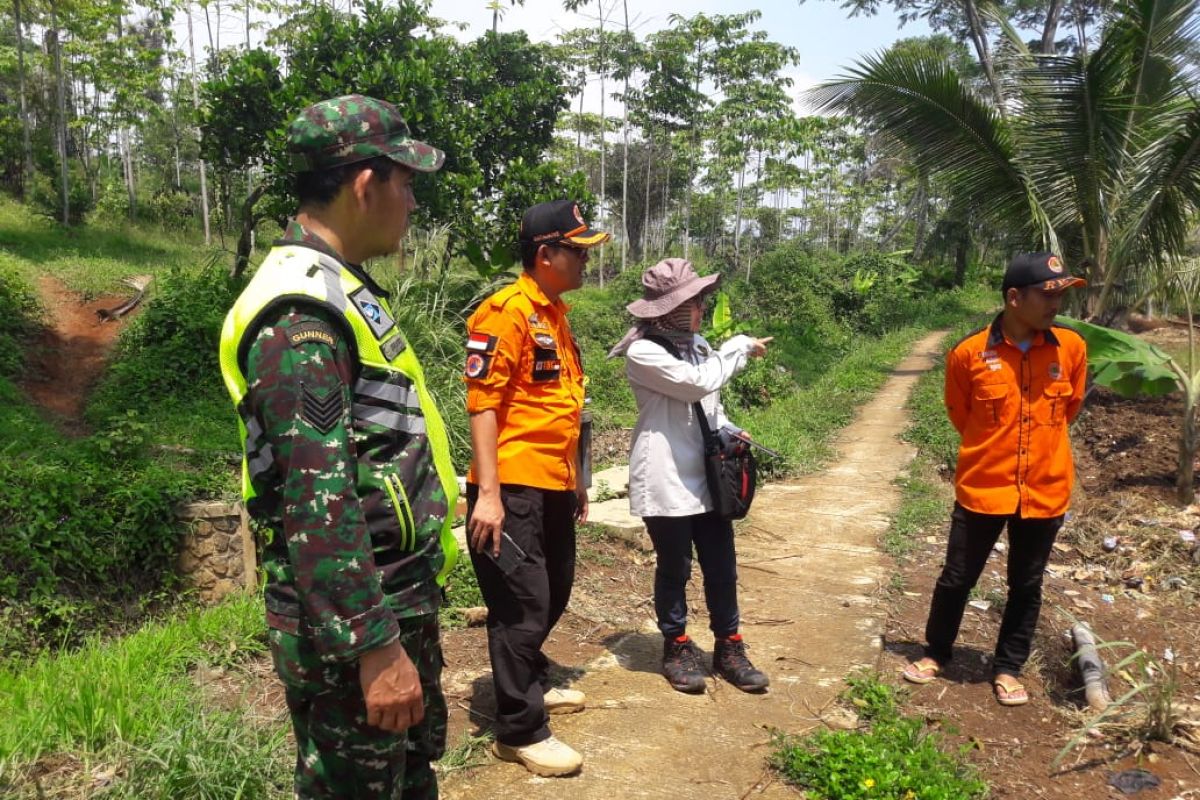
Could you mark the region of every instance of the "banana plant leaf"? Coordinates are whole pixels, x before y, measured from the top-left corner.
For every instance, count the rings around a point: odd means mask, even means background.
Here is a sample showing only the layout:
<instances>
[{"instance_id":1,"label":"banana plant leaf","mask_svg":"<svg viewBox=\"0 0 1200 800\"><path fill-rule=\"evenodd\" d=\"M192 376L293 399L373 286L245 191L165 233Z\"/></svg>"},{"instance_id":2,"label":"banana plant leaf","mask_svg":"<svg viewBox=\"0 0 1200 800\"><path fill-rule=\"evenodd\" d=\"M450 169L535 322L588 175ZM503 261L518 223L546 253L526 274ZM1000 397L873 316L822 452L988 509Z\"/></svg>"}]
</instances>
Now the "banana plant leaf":
<instances>
[{"instance_id":1,"label":"banana plant leaf","mask_svg":"<svg viewBox=\"0 0 1200 800\"><path fill-rule=\"evenodd\" d=\"M1079 320L1061 316L1056 321L1077 331L1087 342L1089 368L1092 372L1094 382L1111 390L1123 397L1166 395L1183 388L1177 366L1171 357L1157 347L1133 335Z\"/></svg>"},{"instance_id":2,"label":"banana plant leaf","mask_svg":"<svg viewBox=\"0 0 1200 800\"><path fill-rule=\"evenodd\" d=\"M720 290L716 295L715 305L713 310L711 327L705 333L705 338L711 342L718 342L728 336L734 327L728 294Z\"/></svg>"}]
</instances>

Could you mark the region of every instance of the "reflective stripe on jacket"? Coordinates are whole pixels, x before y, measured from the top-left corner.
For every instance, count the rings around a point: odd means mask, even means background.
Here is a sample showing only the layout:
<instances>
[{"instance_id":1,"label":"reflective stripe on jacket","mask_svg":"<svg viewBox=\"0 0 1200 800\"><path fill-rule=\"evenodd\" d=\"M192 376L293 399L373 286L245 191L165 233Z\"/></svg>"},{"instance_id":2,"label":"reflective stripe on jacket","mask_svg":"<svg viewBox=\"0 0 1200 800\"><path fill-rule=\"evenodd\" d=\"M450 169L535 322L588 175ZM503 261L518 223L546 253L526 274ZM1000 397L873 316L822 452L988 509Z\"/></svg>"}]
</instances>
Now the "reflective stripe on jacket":
<instances>
[{"instance_id":1,"label":"reflective stripe on jacket","mask_svg":"<svg viewBox=\"0 0 1200 800\"><path fill-rule=\"evenodd\" d=\"M406 553L441 550L440 565L434 572L441 585L457 560L457 545L451 532L452 512L459 492L444 423L426 386L421 366L396 325L384 298L378 296L339 261L308 246L275 246L227 315L221 336L220 357L223 379L238 412L243 452L243 496L251 506L271 474L273 458L259 423L246 409L245 357L256 331L267 316L295 303L319 306L344 322L359 369L352 391L351 424L358 465L358 496L364 503L372 498L393 511L386 519L369 525L376 559L404 558ZM405 588L383 586L388 595Z\"/></svg>"}]
</instances>

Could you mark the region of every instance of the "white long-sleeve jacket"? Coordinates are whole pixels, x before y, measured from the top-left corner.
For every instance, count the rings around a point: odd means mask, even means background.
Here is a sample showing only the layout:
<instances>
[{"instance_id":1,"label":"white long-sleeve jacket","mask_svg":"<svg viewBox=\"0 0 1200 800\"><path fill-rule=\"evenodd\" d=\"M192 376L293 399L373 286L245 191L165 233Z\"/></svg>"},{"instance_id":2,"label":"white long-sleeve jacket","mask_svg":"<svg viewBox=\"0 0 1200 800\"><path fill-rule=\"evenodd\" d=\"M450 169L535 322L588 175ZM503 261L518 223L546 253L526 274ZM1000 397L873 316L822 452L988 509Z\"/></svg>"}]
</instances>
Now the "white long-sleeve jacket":
<instances>
[{"instance_id":1,"label":"white long-sleeve jacket","mask_svg":"<svg viewBox=\"0 0 1200 800\"><path fill-rule=\"evenodd\" d=\"M656 516L677 517L700 514L713 508L704 473L702 435L691 404L700 401L713 430L730 425L720 401L719 390L745 366L756 340L746 335L735 336L714 351L704 338L696 334L690 348L681 348L682 360L669 353L660 345L645 339L634 340L626 354L626 371L640 411L631 446L629 468L629 494L631 514L642 517Z\"/></svg>"}]
</instances>

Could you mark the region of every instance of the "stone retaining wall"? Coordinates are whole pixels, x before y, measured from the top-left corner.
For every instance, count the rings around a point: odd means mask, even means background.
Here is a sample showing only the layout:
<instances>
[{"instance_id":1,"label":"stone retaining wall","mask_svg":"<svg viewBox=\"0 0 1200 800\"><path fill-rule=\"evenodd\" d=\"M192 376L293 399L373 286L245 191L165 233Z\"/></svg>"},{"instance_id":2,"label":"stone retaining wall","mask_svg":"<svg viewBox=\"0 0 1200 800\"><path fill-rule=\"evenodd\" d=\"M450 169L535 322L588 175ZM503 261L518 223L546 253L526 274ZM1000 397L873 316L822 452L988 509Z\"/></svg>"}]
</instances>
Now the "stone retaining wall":
<instances>
[{"instance_id":1,"label":"stone retaining wall","mask_svg":"<svg viewBox=\"0 0 1200 800\"><path fill-rule=\"evenodd\" d=\"M210 501L184 504L176 509L176 516L183 525L184 531L177 567L186 585L195 588L203 602L216 602L235 591L254 589L256 577L255 550L249 528L248 519L241 503Z\"/></svg>"}]
</instances>

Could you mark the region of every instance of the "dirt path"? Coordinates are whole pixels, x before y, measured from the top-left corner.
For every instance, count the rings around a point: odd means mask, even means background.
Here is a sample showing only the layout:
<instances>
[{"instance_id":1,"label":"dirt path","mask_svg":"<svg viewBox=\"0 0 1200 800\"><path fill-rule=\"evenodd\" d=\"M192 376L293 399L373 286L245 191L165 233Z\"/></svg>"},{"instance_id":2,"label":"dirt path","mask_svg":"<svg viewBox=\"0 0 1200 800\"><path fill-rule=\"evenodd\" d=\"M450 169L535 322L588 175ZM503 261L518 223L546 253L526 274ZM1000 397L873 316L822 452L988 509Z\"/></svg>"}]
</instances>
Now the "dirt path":
<instances>
[{"instance_id":1,"label":"dirt path","mask_svg":"<svg viewBox=\"0 0 1200 800\"><path fill-rule=\"evenodd\" d=\"M924 338L836 442L841 459L821 473L786 484L765 487L739 536L740 598L744 632L754 661L773 678L769 694L745 695L722 682L710 681L708 694L690 697L672 691L660 675L661 637L652 625L616 638L606 654L588 664L574 686L588 693L590 708L582 714L553 718L554 733L584 753L584 772L570 779L538 779L517 765L502 763L447 776L441 784L447 800L526 798L586 800L637 798L728 800L795 797L793 790L775 781L766 766L773 728L797 734L822 723L819 719L842 688L842 677L859 666L874 667L879 659L885 612L877 592L891 570L876 543L900 497L893 483L915 452L897 438L908 422L903 407L915 380L932 365L940 333ZM712 652L704 615L691 631L707 654ZM449 674L448 679L468 683L471 676Z\"/></svg>"},{"instance_id":2,"label":"dirt path","mask_svg":"<svg viewBox=\"0 0 1200 800\"><path fill-rule=\"evenodd\" d=\"M102 322L97 312L119 305L125 298L107 295L87 302L52 275L41 275L38 280L38 293L47 311L46 328L29 349L21 385L34 404L52 413L68 432L83 433L83 425L79 418L89 391L103 370L108 356L123 326L123 321Z\"/></svg>"}]
</instances>

